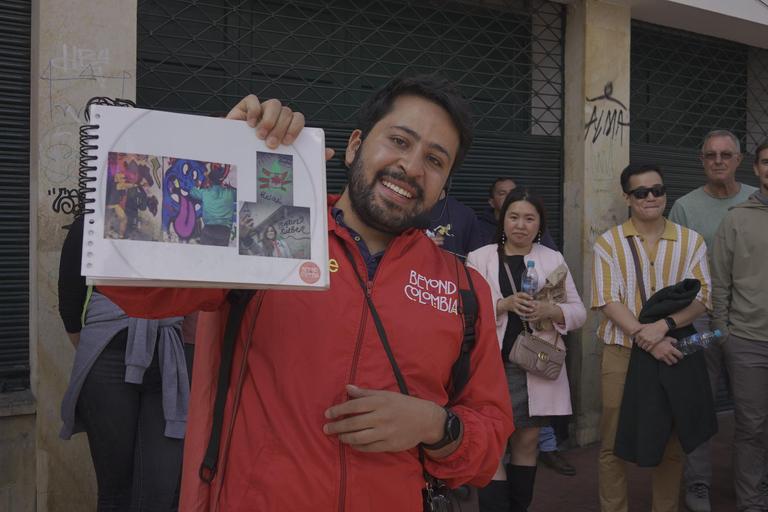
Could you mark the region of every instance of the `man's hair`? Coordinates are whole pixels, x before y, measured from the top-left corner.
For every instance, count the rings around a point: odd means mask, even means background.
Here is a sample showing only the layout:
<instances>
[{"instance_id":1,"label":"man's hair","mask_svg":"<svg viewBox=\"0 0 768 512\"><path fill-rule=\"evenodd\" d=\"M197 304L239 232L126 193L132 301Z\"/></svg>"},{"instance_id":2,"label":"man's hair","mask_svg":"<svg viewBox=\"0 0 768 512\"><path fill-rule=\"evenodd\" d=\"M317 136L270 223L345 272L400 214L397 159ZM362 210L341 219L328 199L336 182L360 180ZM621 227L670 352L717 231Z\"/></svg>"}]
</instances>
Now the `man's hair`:
<instances>
[{"instance_id":1,"label":"man's hair","mask_svg":"<svg viewBox=\"0 0 768 512\"><path fill-rule=\"evenodd\" d=\"M402 96L416 96L429 101L443 108L451 118L459 134L459 147L449 174L453 175L461 166L471 145L473 138L473 122L470 108L454 85L445 77L437 73L432 74L407 76L400 74L385 85L376 90L361 108L357 120L357 128L361 130L361 138L365 138L372 129L380 120L391 112L396 99Z\"/></svg>"},{"instance_id":2,"label":"man's hair","mask_svg":"<svg viewBox=\"0 0 768 512\"><path fill-rule=\"evenodd\" d=\"M543 236L547 229L547 220L545 203L542 197L535 188L524 186L517 187L508 194L503 204L497 223L496 231L491 243L497 244L498 248L497 250L500 261L505 261L504 243L502 241L502 237L507 210L512 203L520 201L526 201L532 204L535 208L540 216L540 224L538 232L538 237L539 241Z\"/></svg>"},{"instance_id":3,"label":"man's hair","mask_svg":"<svg viewBox=\"0 0 768 512\"><path fill-rule=\"evenodd\" d=\"M639 162L637 163L632 163L625 168L621 173L620 180L622 191L626 193L629 191L629 182L631 177L635 175L643 174L647 172L655 172L659 174L662 180L662 184L664 181L664 175L658 165L649 163Z\"/></svg>"},{"instance_id":4,"label":"man's hair","mask_svg":"<svg viewBox=\"0 0 768 512\"><path fill-rule=\"evenodd\" d=\"M497 178L492 184L489 189L489 198L493 199L493 198L495 191L496 185L501 182L506 181L515 181L511 178L505 177L500 177L502 178Z\"/></svg>"},{"instance_id":5,"label":"man's hair","mask_svg":"<svg viewBox=\"0 0 768 512\"><path fill-rule=\"evenodd\" d=\"M768 150L768 138L766 138L759 144L755 150L755 160L754 162L756 166L759 162L760 154L763 151Z\"/></svg>"},{"instance_id":6,"label":"man's hair","mask_svg":"<svg viewBox=\"0 0 768 512\"><path fill-rule=\"evenodd\" d=\"M736 147L736 153L741 155L741 147L739 139L731 131L725 130L712 130L704 137L701 148L703 152L706 144L709 139L715 137L728 137L735 143Z\"/></svg>"}]
</instances>

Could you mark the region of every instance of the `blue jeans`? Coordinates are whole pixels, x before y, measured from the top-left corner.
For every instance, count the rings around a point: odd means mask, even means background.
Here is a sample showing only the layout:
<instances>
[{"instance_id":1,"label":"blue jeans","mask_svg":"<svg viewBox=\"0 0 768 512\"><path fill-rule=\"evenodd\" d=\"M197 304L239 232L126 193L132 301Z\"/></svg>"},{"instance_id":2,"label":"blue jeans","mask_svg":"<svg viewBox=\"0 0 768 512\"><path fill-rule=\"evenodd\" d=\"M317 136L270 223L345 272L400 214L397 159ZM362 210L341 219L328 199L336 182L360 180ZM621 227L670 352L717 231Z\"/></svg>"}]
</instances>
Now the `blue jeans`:
<instances>
[{"instance_id":1,"label":"blue jeans","mask_svg":"<svg viewBox=\"0 0 768 512\"><path fill-rule=\"evenodd\" d=\"M557 440L555 436L554 430L551 426L547 426L542 428L538 443L540 451L545 452L552 452L557 451Z\"/></svg>"},{"instance_id":2,"label":"blue jeans","mask_svg":"<svg viewBox=\"0 0 768 512\"><path fill-rule=\"evenodd\" d=\"M83 421L88 438L98 486L98 512L164 512L177 510L183 448L183 440L164 437L165 421L162 408L161 377L157 353L145 373L142 385L125 383L125 358L127 329L114 337L97 359L83 385L76 407L78 417ZM185 346L189 369L192 346Z\"/></svg>"}]
</instances>

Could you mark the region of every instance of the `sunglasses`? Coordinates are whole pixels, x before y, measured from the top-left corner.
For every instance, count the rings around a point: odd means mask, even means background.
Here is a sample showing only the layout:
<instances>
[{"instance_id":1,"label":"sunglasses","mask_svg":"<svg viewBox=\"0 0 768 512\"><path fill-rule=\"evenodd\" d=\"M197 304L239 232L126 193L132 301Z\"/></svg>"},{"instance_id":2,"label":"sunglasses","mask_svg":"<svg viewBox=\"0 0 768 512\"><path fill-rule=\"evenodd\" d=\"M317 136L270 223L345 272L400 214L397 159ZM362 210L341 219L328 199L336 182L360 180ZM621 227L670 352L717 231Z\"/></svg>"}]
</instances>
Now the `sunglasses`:
<instances>
[{"instance_id":1,"label":"sunglasses","mask_svg":"<svg viewBox=\"0 0 768 512\"><path fill-rule=\"evenodd\" d=\"M666 193L667 189L665 185L655 185L650 188L640 187L626 192L627 195L634 195L635 198L639 200L646 199L649 193L653 194L654 197L663 197Z\"/></svg>"}]
</instances>

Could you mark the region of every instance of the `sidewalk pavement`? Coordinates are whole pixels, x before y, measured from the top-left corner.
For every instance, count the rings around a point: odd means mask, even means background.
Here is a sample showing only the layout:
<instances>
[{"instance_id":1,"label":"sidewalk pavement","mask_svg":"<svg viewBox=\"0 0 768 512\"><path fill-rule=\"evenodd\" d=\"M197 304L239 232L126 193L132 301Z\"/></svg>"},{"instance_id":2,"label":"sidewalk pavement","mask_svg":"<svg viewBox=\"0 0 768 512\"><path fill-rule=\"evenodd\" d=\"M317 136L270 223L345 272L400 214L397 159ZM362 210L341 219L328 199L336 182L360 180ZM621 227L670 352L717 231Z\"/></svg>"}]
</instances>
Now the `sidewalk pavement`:
<instances>
[{"instance_id":1,"label":"sidewalk pavement","mask_svg":"<svg viewBox=\"0 0 768 512\"><path fill-rule=\"evenodd\" d=\"M598 492L597 471L598 444L587 447L570 450L562 454L577 468L577 474L573 476L564 476L540 464L538 468L533 501L528 512L558 512L564 510L571 512L600 512ZM711 507L714 512L729 512L735 510L735 493L733 485L731 448L734 430L734 421L732 411L726 411L719 414L719 432L710 442L712 454L713 477L710 492ZM651 470L628 464L629 512L646 512L651 510ZM459 502L461 508L455 506L456 512L477 512L476 490L472 489L472 493L469 500ZM684 502L684 486L681 481L679 512L687 512Z\"/></svg>"}]
</instances>

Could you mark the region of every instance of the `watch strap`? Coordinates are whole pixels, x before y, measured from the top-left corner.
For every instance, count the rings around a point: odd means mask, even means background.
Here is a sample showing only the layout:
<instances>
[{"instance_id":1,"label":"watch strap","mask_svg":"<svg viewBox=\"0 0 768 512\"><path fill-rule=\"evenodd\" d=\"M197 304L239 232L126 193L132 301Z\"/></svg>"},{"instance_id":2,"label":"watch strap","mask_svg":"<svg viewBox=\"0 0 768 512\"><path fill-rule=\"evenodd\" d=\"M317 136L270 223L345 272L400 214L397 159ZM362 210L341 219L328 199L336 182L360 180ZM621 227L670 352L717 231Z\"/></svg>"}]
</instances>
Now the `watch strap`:
<instances>
[{"instance_id":1,"label":"watch strap","mask_svg":"<svg viewBox=\"0 0 768 512\"><path fill-rule=\"evenodd\" d=\"M461 421L459 417L447 408L443 407L447 414L444 426L444 437L436 443L430 444L421 443L421 445L424 449L431 450L436 450L444 447L450 444L456 440L461 430ZM455 429L457 433L452 432Z\"/></svg>"}]
</instances>

